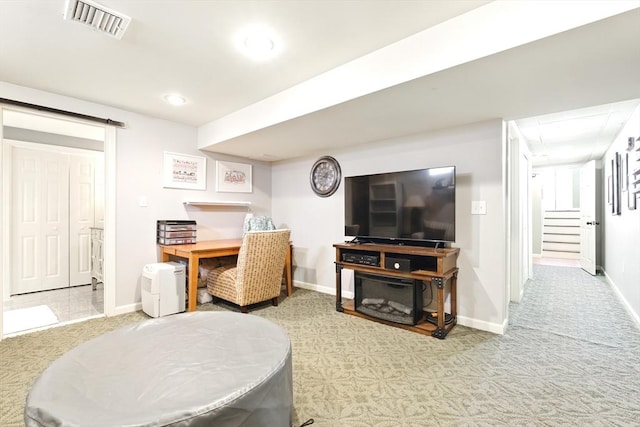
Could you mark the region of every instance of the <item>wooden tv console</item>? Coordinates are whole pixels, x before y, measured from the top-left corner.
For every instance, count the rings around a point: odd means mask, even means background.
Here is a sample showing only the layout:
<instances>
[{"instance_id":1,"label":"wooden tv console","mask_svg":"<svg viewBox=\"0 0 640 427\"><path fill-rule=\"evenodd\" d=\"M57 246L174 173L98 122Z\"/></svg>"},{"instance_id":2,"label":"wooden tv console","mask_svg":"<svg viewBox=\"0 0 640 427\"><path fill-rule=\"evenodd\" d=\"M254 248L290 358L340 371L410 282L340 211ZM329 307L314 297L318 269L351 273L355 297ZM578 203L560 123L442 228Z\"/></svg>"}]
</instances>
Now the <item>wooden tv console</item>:
<instances>
[{"instance_id":1,"label":"wooden tv console","mask_svg":"<svg viewBox=\"0 0 640 427\"><path fill-rule=\"evenodd\" d=\"M456 305L457 301L456 289L457 285L457 258L459 254L459 248L434 248L414 246L371 243L341 243L332 245L336 248L336 310L342 312L392 326L443 339L456 324L457 309ZM426 321L424 315L416 325L409 325L385 320L356 311L354 300L342 300L342 269L346 269L388 277L411 279L432 286L436 289L437 318L437 325ZM416 261L420 269L401 271L388 265L387 260L410 259ZM450 312L445 314L445 298L447 291L450 296ZM445 315L451 315L449 323L445 322ZM351 262L345 261L345 257L350 258Z\"/></svg>"}]
</instances>

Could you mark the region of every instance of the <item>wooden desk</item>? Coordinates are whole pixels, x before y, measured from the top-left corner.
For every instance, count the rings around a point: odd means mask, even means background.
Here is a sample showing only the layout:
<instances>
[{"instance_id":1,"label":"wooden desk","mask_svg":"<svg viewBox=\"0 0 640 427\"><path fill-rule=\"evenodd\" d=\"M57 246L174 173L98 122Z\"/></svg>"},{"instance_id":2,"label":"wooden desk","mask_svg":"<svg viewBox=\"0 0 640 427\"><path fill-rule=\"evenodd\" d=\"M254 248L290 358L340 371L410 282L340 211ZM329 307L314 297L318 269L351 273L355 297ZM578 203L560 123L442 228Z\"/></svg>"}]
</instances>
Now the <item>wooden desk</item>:
<instances>
[{"instance_id":1,"label":"wooden desk","mask_svg":"<svg viewBox=\"0 0 640 427\"><path fill-rule=\"evenodd\" d=\"M200 259L221 257L233 255L238 255L242 242L242 238L235 239L204 241L198 242L194 244L174 245L159 245L161 250L161 261L166 262L170 260L170 256L176 256L188 260L189 275L188 280L188 298L187 311L195 311L197 303L197 295L199 264ZM286 295L290 296L292 292L292 243L287 251L285 259L285 267Z\"/></svg>"}]
</instances>

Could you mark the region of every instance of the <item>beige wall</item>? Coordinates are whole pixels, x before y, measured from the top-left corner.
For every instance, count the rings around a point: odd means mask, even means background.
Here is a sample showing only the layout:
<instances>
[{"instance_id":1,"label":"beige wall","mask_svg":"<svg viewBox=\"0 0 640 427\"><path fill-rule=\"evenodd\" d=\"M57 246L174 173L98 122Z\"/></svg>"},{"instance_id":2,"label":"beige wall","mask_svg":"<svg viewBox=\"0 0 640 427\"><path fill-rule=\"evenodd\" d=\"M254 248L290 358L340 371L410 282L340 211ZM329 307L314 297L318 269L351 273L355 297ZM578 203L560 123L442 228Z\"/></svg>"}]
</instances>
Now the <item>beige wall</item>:
<instances>
[{"instance_id":1,"label":"beige wall","mask_svg":"<svg viewBox=\"0 0 640 427\"><path fill-rule=\"evenodd\" d=\"M144 264L159 262L157 247L155 243L156 221L160 219L195 219L198 223L198 240L239 237L242 233L242 224L246 212L245 208L184 208L182 201L201 201L240 200L250 201L254 212L269 213L271 206L271 166L266 163L215 155L197 150L197 132L196 128L88 102L0 82L0 97L101 117L124 122L127 126L116 131L116 159L115 174L116 222L115 251L116 259L115 298L116 312L132 311L140 301L140 278ZM162 188L162 168L164 151L207 157L207 191ZM216 159L237 161L253 164L253 193L219 193L215 191L215 163ZM142 197L146 198L148 206L141 207L139 202Z\"/></svg>"},{"instance_id":2,"label":"beige wall","mask_svg":"<svg viewBox=\"0 0 640 427\"><path fill-rule=\"evenodd\" d=\"M603 211L601 224L603 234L602 249L602 266L607 277L638 325L640 325L640 262L640 199L636 200L637 206L636 210L629 210L627 203L628 192L622 192L621 215L612 215L606 202L606 177L611 174L610 161L616 151L624 156L626 152L628 137L640 138L640 106L606 153L603 159L602 199ZM635 147L640 147L640 142L635 142Z\"/></svg>"},{"instance_id":3,"label":"beige wall","mask_svg":"<svg viewBox=\"0 0 640 427\"><path fill-rule=\"evenodd\" d=\"M503 167L503 121L496 120L440 132L393 139L341 151L318 153L318 156L280 162L273 165L273 214L275 222L289 226L292 230L295 266L294 278L298 285L328 293L335 293L335 253L332 244L344 240L344 189L342 185L333 196L326 198L316 197L309 186L309 169L319 155L332 155L340 162L344 176L452 165L456 166L457 177L456 200L456 246L462 249L457 263L460 269L458 284L458 305L459 323L494 332L502 332L507 316L506 261L505 246L506 236L504 206L505 201ZM487 202L487 215L471 215L471 200L483 200ZM345 293L353 291L352 275L344 270Z\"/></svg>"}]
</instances>

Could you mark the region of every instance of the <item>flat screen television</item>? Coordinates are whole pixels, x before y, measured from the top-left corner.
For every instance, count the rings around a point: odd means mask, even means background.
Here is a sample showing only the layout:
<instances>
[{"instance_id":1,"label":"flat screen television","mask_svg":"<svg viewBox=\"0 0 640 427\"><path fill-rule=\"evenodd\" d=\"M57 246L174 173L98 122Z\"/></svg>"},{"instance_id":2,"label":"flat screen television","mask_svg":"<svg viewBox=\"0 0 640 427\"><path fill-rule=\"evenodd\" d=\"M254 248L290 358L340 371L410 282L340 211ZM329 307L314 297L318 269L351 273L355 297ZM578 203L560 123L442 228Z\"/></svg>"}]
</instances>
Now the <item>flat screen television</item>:
<instances>
[{"instance_id":1,"label":"flat screen television","mask_svg":"<svg viewBox=\"0 0 640 427\"><path fill-rule=\"evenodd\" d=\"M390 243L426 246L437 246L441 243L455 242L455 197L456 177L455 166L442 167L345 177L345 236L354 237L353 242Z\"/></svg>"}]
</instances>

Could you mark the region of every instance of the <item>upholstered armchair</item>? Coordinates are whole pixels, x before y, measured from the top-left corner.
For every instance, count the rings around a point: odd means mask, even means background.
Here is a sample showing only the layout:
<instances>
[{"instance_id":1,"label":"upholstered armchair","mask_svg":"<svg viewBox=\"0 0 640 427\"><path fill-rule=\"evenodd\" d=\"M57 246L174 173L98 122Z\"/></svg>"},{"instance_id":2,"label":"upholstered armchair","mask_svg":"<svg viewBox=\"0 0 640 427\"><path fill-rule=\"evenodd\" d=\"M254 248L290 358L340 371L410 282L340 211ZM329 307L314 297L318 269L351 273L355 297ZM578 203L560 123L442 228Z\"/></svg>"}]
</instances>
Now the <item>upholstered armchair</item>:
<instances>
[{"instance_id":1,"label":"upholstered armchair","mask_svg":"<svg viewBox=\"0 0 640 427\"><path fill-rule=\"evenodd\" d=\"M286 229L259 231L248 231L244 236L239 252L236 265L221 266L210 271L207 277L207 291L215 298L219 298L237 304L243 313L247 313L249 305L264 301L271 300L273 305L277 306L281 288L286 253L289 249L290 230Z\"/></svg>"}]
</instances>

